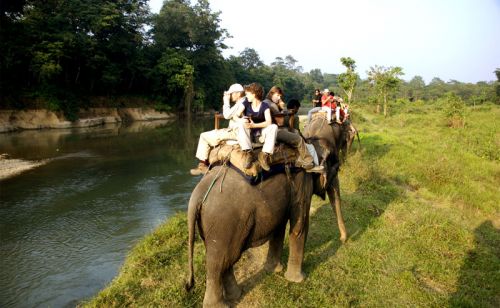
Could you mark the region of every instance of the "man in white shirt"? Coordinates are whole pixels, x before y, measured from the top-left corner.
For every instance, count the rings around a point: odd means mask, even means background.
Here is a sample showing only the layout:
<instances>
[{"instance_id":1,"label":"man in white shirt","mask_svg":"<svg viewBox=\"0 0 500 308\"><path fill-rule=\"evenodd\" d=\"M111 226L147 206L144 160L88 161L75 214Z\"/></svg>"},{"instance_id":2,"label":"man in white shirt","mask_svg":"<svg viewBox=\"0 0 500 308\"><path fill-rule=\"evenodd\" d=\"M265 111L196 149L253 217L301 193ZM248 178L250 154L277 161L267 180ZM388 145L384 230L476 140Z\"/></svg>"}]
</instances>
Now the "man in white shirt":
<instances>
[{"instance_id":1,"label":"man in white shirt","mask_svg":"<svg viewBox=\"0 0 500 308\"><path fill-rule=\"evenodd\" d=\"M208 170L208 158L211 148L217 146L222 140L237 140L237 126L235 121L237 121L239 117L235 114L238 108L246 99L244 90L242 85L238 84L232 84L228 90L224 92L223 99L223 115L225 119L230 120L228 128L218 129L201 133L200 136L198 145L196 155L200 162L196 168L190 170L191 175L200 175L205 174ZM235 103L233 106L230 106L231 101Z\"/></svg>"}]
</instances>

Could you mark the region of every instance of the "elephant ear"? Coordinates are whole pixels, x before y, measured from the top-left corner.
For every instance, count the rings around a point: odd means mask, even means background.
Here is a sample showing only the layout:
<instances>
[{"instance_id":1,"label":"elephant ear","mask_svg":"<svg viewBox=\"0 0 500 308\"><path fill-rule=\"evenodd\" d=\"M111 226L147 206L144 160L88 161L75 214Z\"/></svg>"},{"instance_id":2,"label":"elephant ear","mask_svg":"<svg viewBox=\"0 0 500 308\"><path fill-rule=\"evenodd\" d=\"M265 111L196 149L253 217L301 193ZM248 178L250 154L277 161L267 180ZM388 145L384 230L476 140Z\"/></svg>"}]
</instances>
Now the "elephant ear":
<instances>
[{"instance_id":1,"label":"elephant ear","mask_svg":"<svg viewBox=\"0 0 500 308\"><path fill-rule=\"evenodd\" d=\"M319 182L321 189L314 192L319 194L324 199L324 191L322 195L321 193L325 188L328 182L330 170L329 165L329 159L331 155L331 150L332 146L327 140L323 139L316 139L311 142L314 146L317 154L320 165L326 166L325 167L326 172L321 174L316 180L316 187Z\"/></svg>"}]
</instances>

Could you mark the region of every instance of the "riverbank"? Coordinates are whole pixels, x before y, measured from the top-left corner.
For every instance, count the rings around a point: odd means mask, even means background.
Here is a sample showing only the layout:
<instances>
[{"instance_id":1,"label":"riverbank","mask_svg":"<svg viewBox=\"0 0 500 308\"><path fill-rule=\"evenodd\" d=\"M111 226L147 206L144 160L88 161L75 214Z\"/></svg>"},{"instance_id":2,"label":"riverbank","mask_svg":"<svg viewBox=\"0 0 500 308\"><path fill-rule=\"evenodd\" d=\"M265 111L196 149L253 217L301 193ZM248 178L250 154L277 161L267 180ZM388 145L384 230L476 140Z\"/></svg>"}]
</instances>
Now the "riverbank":
<instances>
[{"instance_id":1,"label":"riverbank","mask_svg":"<svg viewBox=\"0 0 500 308\"><path fill-rule=\"evenodd\" d=\"M113 123L140 121L147 121L174 118L175 114L157 111L149 107L144 108L97 108L81 109L77 114L78 121L69 121L62 112L56 112L44 109L12 110L0 110L0 133L10 132L19 130L50 129L62 129L90 127Z\"/></svg>"},{"instance_id":2,"label":"riverbank","mask_svg":"<svg viewBox=\"0 0 500 308\"><path fill-rule=\"evenodd\" d=\"M244 291L240 300L232 304L237 307L256 307L263 306L288 307L366 306L370 307L389 306L445 307L450 306L495 307L500 306L500 196L499 191L500 157L497 149L500 144L499 106L492 106L477 110L467 110L472 120L465 129L450 129L435 106L424 106L418 112L411 108L385 118L365 110L358 113L355 123L360 131L361 150L353 154L341 169L340 178L344 217L349 235L348 243L341 245L335 220L328 202L313 197L311 218L303 269L308 278L299 284L287 282L281 273L265 273L261 267L263 251L246 253L236 266L237 281ZM196 286L189 294L183 288L187 272L187 229L185 213L179 213L142 240L130 253L119 274L106 288L81 306L90 307L157 306L198 307L202 305L205 286L204 245L197 238L194 257ZM282 262L286 265L288 245L286 240Z\"/></svg>"},{"instance_id":3,"label":"riverbank","mask_svg":"<svg viewBox=\"0 0 500 308\"><path fill-rule=\"evenodd\" d=\"M67 150L61 152L58 145L64 143L64 139L73 134L86 134L90 135L94 134L102 137L107 136L114 136L125 133L137 133L166 125L175 120L172 116L165 119L143 120L139 120L131 122L104 123L96 126L82 127L73 127L70 129L46 129L38 130L30 129L17 131L11 134L6 134L0 135L1 140L0 147L0 180L2 180L22 174L22 173L45 165L56 160L83 157L88 157L89 153L84 153L67 152ZM20 153L19 148L27 145L20 140L29 140L29 143L33 148L44 149L43 153L37 152L38 154L25 156Z\"/></svg>"}]
</instances>

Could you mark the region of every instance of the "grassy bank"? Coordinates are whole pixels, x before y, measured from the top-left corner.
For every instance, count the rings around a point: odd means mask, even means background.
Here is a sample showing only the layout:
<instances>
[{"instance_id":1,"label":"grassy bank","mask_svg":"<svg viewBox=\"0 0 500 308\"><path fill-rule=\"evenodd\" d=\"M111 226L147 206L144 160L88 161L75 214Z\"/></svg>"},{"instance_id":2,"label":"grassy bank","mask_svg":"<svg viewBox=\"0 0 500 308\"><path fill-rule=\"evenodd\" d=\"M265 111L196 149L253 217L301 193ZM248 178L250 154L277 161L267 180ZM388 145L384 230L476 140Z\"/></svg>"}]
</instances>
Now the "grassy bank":
<instances>
[{"instance_id":1,"label":"grassy bank","mask_svg":"<svg viewBox=\"0 0 500 308\"><path fill-rule=\"evenodd\" d=\"M288 283L281 274L263 273L258 265L262 261L263 249L254 249L238 262L237 279L244 289L243 297L235 306L295 307L366 306L370 307L391 306L441 307L448 306L500 307L500 122L500 107L488 106L469 111L466 128L454 129L447 127L444 117L431 106L401 108L398 113L385 119L366 110L359 110L356 123L361 132L361 147L340 170L344 217L349 235L348 243L341 246L333 213L327 202L314 197L304 267L307 278L302 284ZM185 213L179 213L138 244L129 255L120 273L109 286L83 305L88 307L127 306L137 307L150 306L188 307L201 306L204 292L204 246L198 239L195 250L196 287L190 294L182 289L186 274L187 254L187 230ZM287 251L282 260L286 265Z\"/></svg>"}]
</instances>

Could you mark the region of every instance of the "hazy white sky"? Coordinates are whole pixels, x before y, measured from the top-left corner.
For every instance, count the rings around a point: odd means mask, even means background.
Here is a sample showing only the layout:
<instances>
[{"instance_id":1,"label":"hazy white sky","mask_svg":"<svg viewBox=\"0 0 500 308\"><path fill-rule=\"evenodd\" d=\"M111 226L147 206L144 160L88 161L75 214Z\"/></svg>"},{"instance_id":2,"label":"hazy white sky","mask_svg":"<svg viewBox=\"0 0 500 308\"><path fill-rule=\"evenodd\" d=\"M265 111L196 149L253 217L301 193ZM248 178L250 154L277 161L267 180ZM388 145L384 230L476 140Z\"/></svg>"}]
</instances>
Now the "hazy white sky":
<instances>
[{"instance_id":1,"label":"hazy white sky","mask_svg":"<svg viewBox=\"0 0 500 308\"><path fill-rule=\"evenodd\" d=\"M306 72L319 67L323 73L340 73L346 69L340 64L340 58L348 56L354 59L361 77L366 79L366 70L375 65L402 67L405 74L404 79L408 80L419 74L428 83L435 76L447 81L453 79L464 82L471 82L497 80L493 71L500 66L500 0L302 0L209 0L212 11L221 11L221 27L227 29L232 37L224 42L232 48L223 52L224 56L237 55L246 47L254 48L265 63L270 64L277 57L293 56ZM160 10L163 0L150 0L151 10L156 13Z\"/></svg>"}]
</instances>

